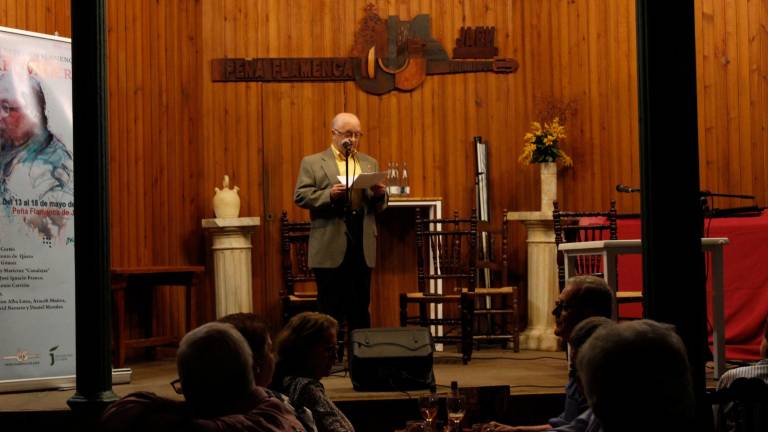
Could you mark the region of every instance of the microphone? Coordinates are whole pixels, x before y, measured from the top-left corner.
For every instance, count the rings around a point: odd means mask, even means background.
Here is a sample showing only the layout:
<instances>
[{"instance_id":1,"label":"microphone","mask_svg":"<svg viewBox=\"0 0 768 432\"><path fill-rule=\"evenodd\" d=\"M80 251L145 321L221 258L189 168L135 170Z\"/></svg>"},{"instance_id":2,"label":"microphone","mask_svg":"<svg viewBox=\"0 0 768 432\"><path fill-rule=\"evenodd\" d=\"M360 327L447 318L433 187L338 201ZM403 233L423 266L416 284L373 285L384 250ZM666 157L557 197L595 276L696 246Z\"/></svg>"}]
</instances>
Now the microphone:
<instances>
[{"instance_id":1,"label":"microphone","mask_svg":"<svg viewBox=\"0 0 768 432\"><path fill-rule=\"evenodd\" d=\"M635 193L640 192L640 188L632 188L627 186L623 184L617 184L616 186L616 190L617 192L626 193Z\"/></svg>"},{"instance_id":2,"label":"microphone","mask_svg":"<svg viewBox=\"0 0 768 432\"><path fill-rule=\"evenodd\" d=\"M353 144L351 139L347 138L346 138L341 141L341 143L342 147L346 156L348 156L352 154L353 150Z\"/></svg>"}]
</instances>

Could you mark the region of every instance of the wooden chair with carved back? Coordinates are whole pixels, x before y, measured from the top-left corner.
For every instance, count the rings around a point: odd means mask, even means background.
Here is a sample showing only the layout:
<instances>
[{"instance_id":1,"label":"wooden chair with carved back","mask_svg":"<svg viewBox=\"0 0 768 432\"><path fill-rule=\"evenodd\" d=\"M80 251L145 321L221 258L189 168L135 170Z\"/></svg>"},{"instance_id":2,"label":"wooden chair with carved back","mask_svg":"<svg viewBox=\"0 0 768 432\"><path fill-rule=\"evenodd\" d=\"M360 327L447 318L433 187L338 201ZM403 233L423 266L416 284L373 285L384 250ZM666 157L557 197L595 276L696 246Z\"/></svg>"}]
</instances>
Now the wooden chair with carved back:
<instances>
[{"instance_id":1,"label":"wooden chair with carved back","mask_svg":"<svg viewBox=\"0 0 768 432\"><path fill-rule=\"evenodd\" d=\"M511 341L515 352L519 352L519 291L517 287L509 285L509 225L506 208L502 215L502 222L500 227L494 227L487 224L480 225L478 236L478 286L474 293L465 292L461 295L473 297L475 305L475 317L474 340L479 343L484 341L493 342L500 342L504 347Z\"/></svg>"},{"instance_id":2,"label":"wooden chair with carved back","mask_svg":"<svg viewBox=\"0 0 768 432\"><path fill-rule=\"evenodd\" d=\"M310 226L310 222L306 221L295 222L288 220L287 212L283 211L280 218L281 258L283 281L283 286L280 293L282 305L282 316L285 324L295 314L305 311L317 310L317 297L315 281L315 277L308 265L308 250ZM300 285L303 289L297 291L296 287Z\"/></svg>"},{"instance_id":3,"label":"wooden chair with carved back","mask_svg":"<svg viewBox=\"0 0 768 432\"><path fill-rule=\"evenodd\" d=\"M608 240L617 240L617 213L615 200L610 201L610 210L606 212L593 211L589 212L566 212L561 210L557 201L553 201L553 217L556 247L563 243ZM602 256L583 256L577 258L575 275L592 275L603 277L603 269ZM610 287L614 292L617 304L637 302L642 302L642 291L618 291L618 287ZM565 288L565 271L563 254L558 249L557 256L558 278L560 292Z\"/></svg>"},{"instance_id":4,"label":"wooden chair with carved back","mask_svg":"<svg viewBox=\"0 0 768 432\"><path fill-rule=\"evenodd\" d=\"M420 209L416 209L417 292L400 294L400 326L411 324L423 326L432 326L434 339L438 343L459 343L461 347L462 359L465 364L471 359L473 343L474 298L461 295L462 291L474 293L476 287L477 269L477 232L478 223L475 209L469 218L459 218L456 211L452 218L438 219L422 218ZM408 314L408 307L411 303L418 305L418 313L415 317ZM449 310L449 305L455 305L459 310ZM440 314L440 305L444 306Z\"/></svg>"}]
</instances>

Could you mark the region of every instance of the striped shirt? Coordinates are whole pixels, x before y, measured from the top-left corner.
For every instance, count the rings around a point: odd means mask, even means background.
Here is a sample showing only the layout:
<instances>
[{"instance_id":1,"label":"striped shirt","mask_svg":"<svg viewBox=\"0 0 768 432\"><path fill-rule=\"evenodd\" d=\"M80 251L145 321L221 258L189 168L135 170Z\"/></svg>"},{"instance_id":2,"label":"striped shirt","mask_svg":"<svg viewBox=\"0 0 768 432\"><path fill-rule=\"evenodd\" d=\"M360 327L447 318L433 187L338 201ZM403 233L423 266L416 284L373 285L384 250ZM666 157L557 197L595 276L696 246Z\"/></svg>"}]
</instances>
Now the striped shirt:
<instances>
[{"instance_id":1,"label":"striped shirt","mask_svg":"<svg viewBox=\"0 0 768 432\"><path fill-rule=\"evenodd\" d=\"M763 380L768 384L768 359L764 359L753 365L735 368L727 371L718 381L718 390L730 387L730 386L736 379L743 378L758 378Z\"/></svg>"},{"instance_id":2,"label":"striped shirt","mask_svg":"<svg viewBox=\"0 0 768 432\"><path fill-rule=\"evenodd\" d=\"M735 380L742 378L750 379L751 378L756 378L768 383L768 359L764 359L753 365L735 368L728 371L722 376L718 382L718 390L722 390L730 387ZM736 431L736 422L740 415L734 402L727 402L717 406L714 412L715 416L716 431L728 432Z\"/></svg>"}]
</instances>

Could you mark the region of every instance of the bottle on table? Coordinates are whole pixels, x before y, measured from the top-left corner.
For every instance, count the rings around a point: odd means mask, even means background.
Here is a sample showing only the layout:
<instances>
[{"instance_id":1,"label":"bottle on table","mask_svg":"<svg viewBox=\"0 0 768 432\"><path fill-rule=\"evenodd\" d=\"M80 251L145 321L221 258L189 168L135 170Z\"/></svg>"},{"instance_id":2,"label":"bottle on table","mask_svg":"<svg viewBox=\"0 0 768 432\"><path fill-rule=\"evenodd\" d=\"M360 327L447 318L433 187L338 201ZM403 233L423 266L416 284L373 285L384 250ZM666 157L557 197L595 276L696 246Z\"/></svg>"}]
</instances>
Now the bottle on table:
<instances>
[{"instance_id":1,"label":"bottle on table","mask_svg":"<svg viewBox=\"0 0 768 432\"><path fill-rule=\"evenodd\" d=\"M448 416L449 426L451 431L461 431L461 423L465 413L465 402L464 397L460 395L457 381L451 381L451 392L446 401L446 405Z\"/></svg>"},{"instance_id":2,"label":"bottle on table","mask_svg":"<svg viewBox=\"0 0 768 432\"><path fill-rule=\"evenodd\" d=\"M388 180L389 193L391 195L389 196L400 195L401 189L400 191L399 171L399 167L397 163L398 162L394 162L391 170L391 174Z\"/></svg>"},{"instance_id":3,"label":"bottle on table","mask_svg":"<svg viewBox=\"0 0 768 432\"><path fill-rule=\"evenodd\" d=\"M403 166L402 173L400 179L400 189L402 195L407 196L410 194L410 190L408 174L406 162L403 162Z\"/></svg>"}]
</instances>

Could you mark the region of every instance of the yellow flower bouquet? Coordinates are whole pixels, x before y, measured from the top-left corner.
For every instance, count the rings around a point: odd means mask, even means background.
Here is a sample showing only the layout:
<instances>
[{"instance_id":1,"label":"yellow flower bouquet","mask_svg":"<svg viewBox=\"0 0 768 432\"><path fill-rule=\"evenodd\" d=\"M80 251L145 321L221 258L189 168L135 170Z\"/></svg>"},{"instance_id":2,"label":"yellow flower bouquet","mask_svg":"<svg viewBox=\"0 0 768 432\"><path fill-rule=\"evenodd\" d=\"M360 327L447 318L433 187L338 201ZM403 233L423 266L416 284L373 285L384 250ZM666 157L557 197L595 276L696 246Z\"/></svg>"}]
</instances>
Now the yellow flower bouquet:
<instances>
[{"instance_id":1,"label":"yellow flower bouquet","mask_svg":"<svg viewBox=\"0 0 768 432\"><path fill-rule=\"evenodd\" d=\"M524 164L554 162L561 160L564 165L571 166L573 162L571 158L559 147L561 140L566 137L565 130L565 126L560 124L559 118L555 117L549 122L545 122L543 125L539 122L532 122L532 127L531 132L526 133L524 137L523 152L519 158L519 162Z\"/></svg>"}]
</instances>

